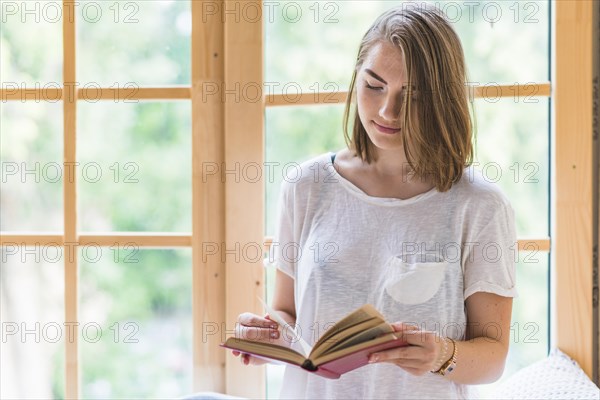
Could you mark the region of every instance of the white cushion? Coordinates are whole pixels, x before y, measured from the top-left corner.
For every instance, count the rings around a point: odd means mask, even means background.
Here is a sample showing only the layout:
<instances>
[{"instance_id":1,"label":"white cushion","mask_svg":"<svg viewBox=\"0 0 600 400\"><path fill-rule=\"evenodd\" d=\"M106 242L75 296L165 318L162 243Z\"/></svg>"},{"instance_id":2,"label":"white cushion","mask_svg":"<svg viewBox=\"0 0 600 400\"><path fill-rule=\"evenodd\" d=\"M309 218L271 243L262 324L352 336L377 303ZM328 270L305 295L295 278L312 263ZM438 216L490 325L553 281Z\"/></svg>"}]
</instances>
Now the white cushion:
<instances>
[{"instance_id":1,"label":"white cushion","mask_svg":"<svg viewBox=\"0 0 600 400\"><path fill-rule=\"evenodd\" d=\"M600 400L600 390L587 376L577 363L559 349L555 348L550 353L548 357L520 370L499 385L495 393L495 398L510 399L585 399Z\"/></svg>"}]
</instances>

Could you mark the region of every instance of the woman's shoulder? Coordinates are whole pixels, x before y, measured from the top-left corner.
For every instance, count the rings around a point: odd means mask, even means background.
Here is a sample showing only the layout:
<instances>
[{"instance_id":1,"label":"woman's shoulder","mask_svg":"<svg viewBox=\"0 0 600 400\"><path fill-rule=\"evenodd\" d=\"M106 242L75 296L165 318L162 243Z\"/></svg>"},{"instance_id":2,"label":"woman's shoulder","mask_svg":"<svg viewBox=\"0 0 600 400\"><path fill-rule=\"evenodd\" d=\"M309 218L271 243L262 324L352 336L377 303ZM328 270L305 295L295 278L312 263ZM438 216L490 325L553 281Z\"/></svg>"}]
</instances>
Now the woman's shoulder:
<instances>
[{"instance_id":1,"label":"woman's shoulder","mask_svg":"<svg viewBox=\"0 0 600 400\"><path fill-rule=\"evenodd\" d=\"M331 152L323 153L300 162L289 162L285 164L281 186L281 190L284 197L297 202L307 201L314 193L321 193L324 183L331 182L335 173L331 161Z\"/></svg>"},{"instance_id":2,"label":"woman's shoulder","mask_svg":"<svg viewBox=\"0 0 600 400\"><path fill-rule=\"evenodd\" d=\"M475 166L471 165L463 170L463 174L460 180L453 185L453 190L459 198L469 204L477 204L481 206L500 207L507 207L512 208L509 198L499 185L496 176L491 177Z\"/></svg>"},{"instance_id":3,"label":"woman's shoulder","mask_svg":"<svg viewBox=\"0 0 600 400\"><path fill-rule=\"evenodd\" d=\"M310 158L301 162L290 162L285 165L283 180L288 186L302 187L319 184L326 180L327 176L333 174L331 159L332 152L326 152Z\"/></svg>"}]
</instances>

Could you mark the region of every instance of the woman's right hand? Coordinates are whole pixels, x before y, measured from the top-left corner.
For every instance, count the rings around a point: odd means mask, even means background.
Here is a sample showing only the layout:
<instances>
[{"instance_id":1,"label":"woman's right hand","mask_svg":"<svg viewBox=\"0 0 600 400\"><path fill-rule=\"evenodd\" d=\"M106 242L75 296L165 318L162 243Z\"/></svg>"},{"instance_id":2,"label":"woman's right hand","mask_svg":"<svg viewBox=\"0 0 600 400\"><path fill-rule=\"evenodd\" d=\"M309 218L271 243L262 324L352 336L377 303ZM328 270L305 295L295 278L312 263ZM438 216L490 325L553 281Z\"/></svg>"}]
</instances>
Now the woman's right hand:
<instances>
[{"instance_id":1,"label":"woman's right hand","mask_svg":"<svg viewBox=\"0 0 600 400\"><path fill-rule=\"evenodd\" d=\"M239 315L235 331L235 337L258 341L273 343L281 345L285 345L284 341L280 339L281 334L278 330L279 326L277 322L270 319L268 313L263 317L256 314L246 312ZM248 354L233 350L232 352L234 356L241 356L241 362L246 365L263 365L269 361L252 356Z\"/></svg>"}]
</instances>

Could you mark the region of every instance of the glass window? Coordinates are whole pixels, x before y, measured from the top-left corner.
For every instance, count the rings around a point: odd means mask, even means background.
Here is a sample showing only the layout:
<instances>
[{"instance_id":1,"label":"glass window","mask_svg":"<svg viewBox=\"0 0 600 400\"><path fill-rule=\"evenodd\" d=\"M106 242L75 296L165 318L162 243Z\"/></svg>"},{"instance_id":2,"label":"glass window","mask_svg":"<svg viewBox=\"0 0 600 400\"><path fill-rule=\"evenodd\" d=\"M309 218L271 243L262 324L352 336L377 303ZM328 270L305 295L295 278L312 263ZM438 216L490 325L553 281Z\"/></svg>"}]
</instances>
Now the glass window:
<instances>
[{"instance_id":1,"label":"glass window","mask_svg":"<svg viewBox=\"0 0 600 400\"><path fill-rule=\"evenodd\" d=\"M78 109L78 159L80 172L79 187L79 211L80 225L83 231L191 231L191 104L185 101L118 103L108 101L99 103L80 102Z\"/></svg>"},{"instance_id":2,"label":"glass window","mask_svg":"<svg viewBox=\"0 0 600 400\"><path fill-rule=\"evenodd\" d=\"M277 206L280 183L288 170L293 170L297 164L308 159L329 151L336 151L344 146L344 141L342 127L343 105L312 106L282 106L267 108L266 113L266 142L265 161L273 164L268 164L271 172L266 181L266 210L265 214L266 222L265 234L272 236L275 232L275 213Z\"/></svg>"},{"instance_id":3,"label":"glass window","mask_svg":"<svg viewBox=\"0 0 600 400\"><path fill-rule=\"evenodd\" d=\"M102 87L122 87L129 82L139 86L176 85L191 84L191 2L166 0L158 1L96 1L82 0L77 7L77 76L82 85L98 85Z\"/></svg>"},{"instance_id":4,"label":"glass window","mask_svg":"<svg viewBox=\"0 0 600 400\"><path fill-rule=\"evenodd\" d=\"M305 92L329 90L348 90L360 41L370 25L383 11L403 3L392 1L295 2L285 0L265 8L265 58L265 81L271 83L275 93L301 88ZM454 26L461 39L467 63L470 82L486 83L543 82L548 81L549 56L549 1L509 2L487 1L474 2L415 1L405 7L418 7L424 4L432 4L442 10ZM330 87L324 88L328 82Z\"/></svg>"},{"instance_id":5,"label":"glass window","mask_svg":"<svg viewBox=\"0 0 600 400\"><path fill-rule=\"evenodd\" d=\"M62 247L41 244L31 245L23 245L19 243L7 243L0 251L2 259L0 282L1 288L0 293L2 336L0 356L0 397L17 399L46 398L64 398L64 375L65 343L71 331L64 318L64 261L65 253Z\"/></svg>"},{"instance_id":6,"label":"glass window","mask_svg":"<svg viewBox=\"0 0 600 400\"><path fill-rule=\"evenodd\" d=\"M190 393L192 384L191 250L141 250L134 244L121 247L102 247L90 245L80 247L81 271L80 275L81 381L81 393L84 398L102 399L111 398L172 398L178 394Z\"/></svg>"},{"instance_id":7,"label":"glass window","mask_svg":"<svg viewBox=\"0 0 600 400\"><path fill-rule=\"evenodd\" d=\"M0 5L1 14L0 45L2 56L0 60L0 73L3 89L46 87L61 87L63 82L62 71L62 44L63 8L60 1L3 1Z\"/></svg>"},{"instance_id":8,"label":"glass window","mask_svg":"<svg viewBox=\"0 0 600 400\"><path fill-rule=\"evenodd\" d=\"M494 98L490 96L485 98L476 99L474 105L476 113L477 140L475 166L481 170L485 179L490 182L497 183L508 197L516 213L517 236L543 238L547 236L549 231L549 101L545 98L516 98L510 97Z\"/></svg>"},{"instance_id":9,"label":"glass window","mask_svg":"<svg viewBox=\"0 0 600 400\"><path fill-rule=\"evenodd\" d=\"M66 173L63 166L62 135L63 123L61 102L10 101L0 104L0 129L2 136L0 143L1 174L0 219L0 231L62 231L63 227L63 180Z\"/></svg>"},{"instance_id":10,"label":"glass window","mask_svg":"<svg viewBox=\"0 0 600 400\"><path fill-rule=\"evenodd\" d=\"M519 370L548 356L549 342L549 254L536 251L527 252L520 252L517 265L517 281L519 296L513 300L513 311L510 329L511 340L505 369L502 377L497 381L491 384L476 386L484 398L494 398L494 390L505 380Z\"/></svg>"}]
</instances>

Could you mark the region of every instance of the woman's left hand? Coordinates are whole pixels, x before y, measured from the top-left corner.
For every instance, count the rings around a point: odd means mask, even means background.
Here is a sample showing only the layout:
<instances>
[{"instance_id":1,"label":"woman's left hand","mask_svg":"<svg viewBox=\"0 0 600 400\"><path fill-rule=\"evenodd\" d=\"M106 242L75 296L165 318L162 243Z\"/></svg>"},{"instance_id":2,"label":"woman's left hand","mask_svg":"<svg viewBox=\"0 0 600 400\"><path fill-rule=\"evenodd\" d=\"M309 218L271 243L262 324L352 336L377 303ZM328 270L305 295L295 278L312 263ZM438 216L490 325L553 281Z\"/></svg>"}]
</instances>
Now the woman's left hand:
<instances>
[{"instance_id":1,"label":"woman's left hand","mask_svg":"<svg viewBox=\"0 0 600 400\"><path fill-rule=\"evenodd\" d=\"M408 342L408 346L394 348L370 354L369 363L386 362L392 363L414 375L423 375L431 371L439 368L440 361L444 348L444 340L435 332L422 330L418 327L413 325L398 322L391 324L395 332L400 333L403 338Z\"/></svg>"}]
</instances>

